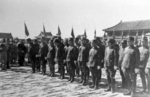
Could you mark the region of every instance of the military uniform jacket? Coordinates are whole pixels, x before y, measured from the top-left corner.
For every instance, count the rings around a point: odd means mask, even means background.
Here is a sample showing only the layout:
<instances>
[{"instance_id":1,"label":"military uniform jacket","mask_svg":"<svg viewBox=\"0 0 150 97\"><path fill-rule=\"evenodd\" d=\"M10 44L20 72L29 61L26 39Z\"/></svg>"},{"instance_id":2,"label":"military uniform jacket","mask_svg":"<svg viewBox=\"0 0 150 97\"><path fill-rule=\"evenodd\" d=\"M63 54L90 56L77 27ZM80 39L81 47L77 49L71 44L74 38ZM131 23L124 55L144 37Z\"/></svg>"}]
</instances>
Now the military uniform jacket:
<instances>
[{"instance_id":1,"label":"military uniform jacket","mask_svg":"<svg viewBox=\"0 0 150 97\"><path fill-rule=\"evenodd\" d=\"M103 45L99 45L98 48L99 52L98 50L99 54L99 59L100 63L98 63L102 66L100 67L104 67L104 62L105 50L105 46Z\"/></svg>"},{"instance_id":2,"label":"military uniform jacket","mask_svg":"<svg viewBox=\"0 0 150 97\"><path fill-rule=\"evenodd\" d=\"M125 47L124 49L121 45L119 52L119 54L118 65L119 67L123 65L121 65L122 63L123 57L125 49Z\"/></svg>"},{"instance_id":3,"label":"military uniform jacket","mask_svg":"<svg viewBox=\"0 0 150 97\"><path fill-rule=\"evenodd\" d=\"M68 50L68 46L64 46L64 59L66 60Z\"/></svg>"},{"instance_id":4,"label":"military uniform jacket","mask_svg":"<svg viewBox=\"0 0 150 97\"><path fill-rule=\"evenodd\" d=\"M66 61L69 62L69 61L74 62L75 58L75 52L76 54L75 50L75 46L69 46L67 52Z\"/></svg>"},{"instance_id":5,"label":"military uniform jacket","mask_svg":"<svg viewBox=\"0 0 150 97\"><path fill-rule=\"evenodd\" d=\"M59 62L64 60L64 54L65 54L64 50L64 46L61 44L60 44L56 47L55 51L56 49L55 54L55 62Z\"/></svg>"},{"instance_id":6,"label":"military uniform jacket","mask_svg":"<svg viewBox=\"0 0 150 97\"><path fill-rule=\"evenodd\" d=\"M87 62L88 60L88 54L89 54L88 50L86 46L80 46L79 50L78 61Z\"/></svg>"},{"instance_id":7,"label":"military uniform jacket","mask_svg":"<svg viewBox=\"0 0 150 97\"><path fill-rule=\"evenodd\" d=\"M50 60L54 61L55 55L55 47L53 46L49 46L49 50L47 55L47 59Z\"/></svg>"},{"instance_id":8,"label":"military uniform jacket","mask_svg":"<svg viewBox=\"0 0 150 97\"><path fill-rule=\"evenodd\" d=\"M19 42L18 47L18 52L19 54L23 54L24 55L27 51L27 49L24 44L20 44Z\"/></svg>"},{"instance_id":9,"label":"military uniform jacket","mask_svg":"<svg viewBox=\"0 0 150 97\"><path fill-rule=\"evenodd\" d=\"M96 46L94 49L94 47L90 49L89 54L88 67L94 67L98 65L100 65L100 59L99 50Z\"/></svg>"},{"instance_id":10,"label":"military uniform jacket","mask_svg":"<svg viewBox=\"0 0 150 97\"><path fill-rule=\"evenodd\" d=\"M117 58L116 49L115 51L114 47L110 47L112 48L108 47L105 49L105 53L104 64L105 67L114 67L115 64L117 67Z\"/></svg>"},{"instance_id":11,"label":"military uniform jacket","mask_svg":"<svg viewBox=\"0 0 150 97\"><path fill-rule=\"evenodd\" d=\"M145 47L141 46L143 47L139 47L140 57L139 68L145 68L146 65L149 57L149 47Z\"/></svg>"},{"instance_id":12,"label":"military uniform jacket","mask_svg":"<svg viewBox=\"0 0 150 97\"><path fill-rule=\"evenodd\" d=\"M48 49L48 48L47 44L43 44L43 46L42 44L39 51L40 57L40 58L45 60L45 57L47 57Z\"/></svg>"},{"instance_id":13,"label":"military uniform jacket","mask_svg":"<svg viewBox=\"0 0 150 97\"><path fill-rule=\"evenodd\" d=\"M132 68L130 69L138 68L139 62L139 52L137 48L133 46L128 46L127 48L126 46L123 56L122 66L125 68Z\"/></svg>"}]
</instances>

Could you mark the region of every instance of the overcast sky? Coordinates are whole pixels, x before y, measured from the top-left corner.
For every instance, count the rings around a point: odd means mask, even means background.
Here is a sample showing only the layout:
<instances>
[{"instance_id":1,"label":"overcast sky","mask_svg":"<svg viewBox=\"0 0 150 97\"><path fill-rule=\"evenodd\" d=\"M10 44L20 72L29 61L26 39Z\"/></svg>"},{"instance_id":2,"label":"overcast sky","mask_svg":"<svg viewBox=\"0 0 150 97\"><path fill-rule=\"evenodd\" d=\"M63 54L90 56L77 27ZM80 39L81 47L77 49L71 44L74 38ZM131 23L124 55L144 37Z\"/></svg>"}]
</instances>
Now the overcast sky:
<instances>
[{"instance_id":1,"label":"overcast sky","mask_svg":"<svg viewBox=\"0 0 150 97\"><path fill-rule=\"evenodd\" d=\"M25 38L24 25L24 20L26 24L30 34L29 38L33 38L39 34L43 29L43 23L44 23L46 31L51 31L53 35L57 35L56 34L58 30L58 24L60 27L60 29L62 33L63 38L72 36L70 35L72 26L74 28L75 36L84 33L84 29L86 29L88 39L93 39L94 35L95 28L97 32L97 36L102 36L104 32L101 30L112 26L113 26L121 21L145 20L150 19L150 0L0 0L0 32L11 32L14 37Z\"/></svg>"}]
</instances>

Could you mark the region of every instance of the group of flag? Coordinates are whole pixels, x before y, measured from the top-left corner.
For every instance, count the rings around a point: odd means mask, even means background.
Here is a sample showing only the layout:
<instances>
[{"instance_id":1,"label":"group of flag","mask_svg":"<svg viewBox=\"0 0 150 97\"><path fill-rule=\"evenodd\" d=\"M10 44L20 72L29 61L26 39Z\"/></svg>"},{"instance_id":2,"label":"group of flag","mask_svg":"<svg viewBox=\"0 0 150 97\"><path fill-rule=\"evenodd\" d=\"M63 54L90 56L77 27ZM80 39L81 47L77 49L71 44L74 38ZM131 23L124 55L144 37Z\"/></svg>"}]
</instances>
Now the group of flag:
<instances>
[{"instance_id":1,"label":"group of flag","mask_svg":"<svg viewBox=\"0 0 150 97\"><path fill-rule=\"evenodd\" d=\"M25 35L28 36L29 36L29 32L27 28L26 23L24 23L25 31ZM72 26L71 34L72 38L75 38L74 30ZM55 35L60 36L61 36L61 31L59 25L58 28L58 33ZM46 38L46 32L44 24L43 25L43 34ZM139 38L138 32L138 30L136 33L135 40L138 41L138 36ZM82 35L86 38L87 38L86 29L84 31L84 35ZM123 40L124 34L123 30L122 32L121 36L121 40ZM107 33L104 33L103 38L106 39L107 39ZM115 38L115 32L114 30L112 34L114 34L112 36L114 40ZM94 38L98 37L96 35L96 29L94 32ZM145 35L145 32L143 30L142 37L146 36ZM129 31L128 36L130 36L130 32Z\"/></svg>"},{"instance_id":2,"label":"group of flag","mask_svg":"<svg viewBox=\"0 0 150 97\"><path fill-rule=\"evenodd\" d=\"M24 23L25 31L25 35L28 36L30 35L28 29L26 25L26 23ZM74 31L72 26L71 34L72 38L76 38L75 37ZM61 31L59 25L58 28L58 33L55 35L60 36L61 36ZM44 24L43 25L43 33L46 38L46 32ZM84 37L87 38L86 30L84 30ZM96 31L95 29L94 36L95 38L96 36Z\"/></svg>"}]
</instances>

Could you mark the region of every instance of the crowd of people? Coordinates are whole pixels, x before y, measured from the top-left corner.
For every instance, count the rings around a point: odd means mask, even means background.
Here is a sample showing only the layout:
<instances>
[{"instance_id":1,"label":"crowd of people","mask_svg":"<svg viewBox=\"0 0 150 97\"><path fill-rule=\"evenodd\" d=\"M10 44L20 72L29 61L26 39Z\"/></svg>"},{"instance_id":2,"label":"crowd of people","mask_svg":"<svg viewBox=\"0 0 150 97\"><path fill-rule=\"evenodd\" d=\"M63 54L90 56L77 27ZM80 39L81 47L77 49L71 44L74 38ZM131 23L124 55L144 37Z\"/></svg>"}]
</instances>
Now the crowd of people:
<instances>
[{"instance_id":1,"label":"crowd of people","mask_svg":"<svg viewBox=\"0 0 150 97\"><path fill-rule=\"evenodd\" d=\"M36 39L32 40L29 37L27 40L28 45L26 46L23 41L15 44L11 43L5 43L5 40L1 45L0 51L1 57L1 61L2 69L10 68L9 64L14 62L18 59L19 66L23 66L26 53L28 55L28 59L31 63L32 73L41 72L41 74L46 75L46 64L48 64L50 70L49 75L50 77L54 77L56 72L55 71L55 64L59 65L58 66L58 71L60 80L65 78L65 72L69 76L68 80L70 83L74 82L75 76L80 78L79 83L86 86L91 72L92 78L92 84L88 87L98 89L99 83L101 80L102 72L102 68L104 68L106 72L108 83L108 89L105 90L106 92L111 91L113 94L115 91L115 75L117 70L119 70L121 75L122 83L122 88L129 90L126 94L125 92L124 95L129 95L133 96L136 91L136 78L139 73L142 81L143 89L142 93L150 93L150 64L149 49L148 38L145 36L141 38L140 43L137 43L137 41L134 37L130 36L126 39L118 43L112 38L106 40L106 39L102 41L100 37L96 37L91 41L84 37L70 38L63 39L59 36L57 37L53 37L48 41L43 36L40 42Z\"/></svg>"}]
</instances>

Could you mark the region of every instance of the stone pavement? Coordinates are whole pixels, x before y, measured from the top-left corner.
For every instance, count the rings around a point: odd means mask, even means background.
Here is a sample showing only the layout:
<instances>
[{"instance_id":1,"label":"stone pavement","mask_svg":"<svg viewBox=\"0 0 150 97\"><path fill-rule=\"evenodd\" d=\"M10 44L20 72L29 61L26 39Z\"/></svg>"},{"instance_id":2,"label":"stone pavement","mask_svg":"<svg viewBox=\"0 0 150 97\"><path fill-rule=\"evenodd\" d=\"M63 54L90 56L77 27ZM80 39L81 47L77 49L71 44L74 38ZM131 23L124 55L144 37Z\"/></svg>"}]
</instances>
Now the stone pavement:
<instances>
[{"instance_id":1,"label":"stone pavement","mask_svg":"<svg viewBox=\"0 0 150 97\"><path fill-rule=\"evenodd\" d=\"M118 87L120 84L120 76L118 72L117 71L116 78L117 85L116 92L117 93L105 92L104 93L104 89L106 89L106 76L104 71L103 69L102 81L99 86L99 89L97 90L91 89L90 90L89 85L85 86L82 86L79 82L78 84L79 78L75 78L75 81L72 83L67 82L67 77L69 76L66 76L66 79L61 80L59 79L58 78L58 74L56 74L56 77L49 77L46 75L41 75L38 73L32 74L31 72L31 68L28 66L19 67L15 66L16 67L11 67L11 69L6 71L0 71L0 97L130 97L128 96L124 96L123 93L127 91ZM138 97L150 97L150 95L146 94L139 94L139 93L135 96ZM141 89L141 83L140 79L138 79L137 87L137 91ZM89 80L89 84L91 81L92 80ZM49 72L48 70L47 73Z\"/></svg>"}]
</instances>

